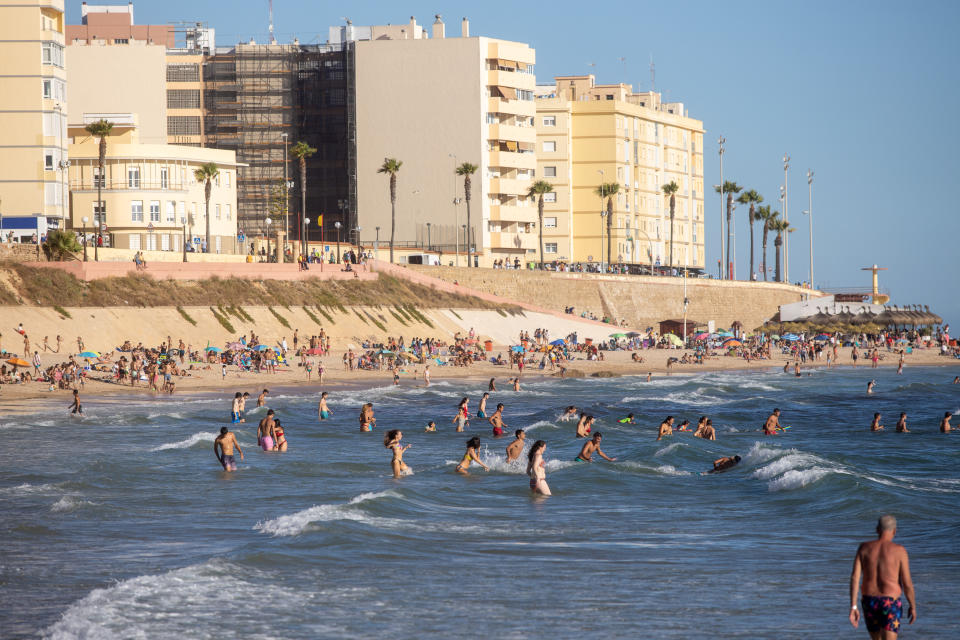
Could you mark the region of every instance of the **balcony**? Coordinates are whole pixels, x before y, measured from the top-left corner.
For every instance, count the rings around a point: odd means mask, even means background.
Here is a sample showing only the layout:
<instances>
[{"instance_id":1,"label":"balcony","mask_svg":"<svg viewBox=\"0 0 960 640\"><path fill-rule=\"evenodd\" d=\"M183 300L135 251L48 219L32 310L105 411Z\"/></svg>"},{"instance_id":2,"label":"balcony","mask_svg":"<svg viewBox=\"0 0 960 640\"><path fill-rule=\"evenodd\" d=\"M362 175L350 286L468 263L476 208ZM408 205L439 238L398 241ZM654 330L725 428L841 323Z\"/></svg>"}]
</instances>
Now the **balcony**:
<instances>
[{"instance_id":1,"label":"balcony","mask_svg":"<svg viewBox=\"0 0 960 640\"><path fill-rule=\"evenodd\" d=\"M491 113L503 113L533 117L536 112L536 105L534 101L511 100L492 97L488 98L487 111Z\"/></svg>"},{"instance_id":2,"label":"balcony","mask_svg":"<svg viewBox=\"0 0 960 640\"><path fill-rule=\"evenodd\" d=\"M526 194L533 182L530 178L525 180L514 178L504 178L490 178L490 184L489 193L496 194Z\"/></svg>"},{"instance_id":3,"label":"balcony","mask_svg":"<svg viewBox=\"0 0 960 640\"><path fill-rule=\"evenodd\" d=\"M536 206L496 205L490 205L490 220L496 220L512 222L536 222L538 219L538 210Z\"/></svg>"},{"instance_id":4,"label":"balcony","mask_svg":"<svg viewBox=\"0 0 960 640\"><path fill-rule=\"evenodd\" d=\"M537 161L535 153L525 153L505 151L489 151L489 166L496 167L502 167L524 169L536 169Z\"/></svg>"},{"instance_id":5,"label":"balcony","mask_svg":"<svg viewBox=\"0 0 960 640\"><path fill-rule=\"evenodd\" d=\"M536 83L535 76L531 74L523 73L512 71L488 70L487 74L487 84L491 85L511 87L531 91L535 89Z\"/></svg>"},{"instance_id":6,"label":"balcony","mask_svg":"<svg viewBox=\"0 0 960 640\"><path fill-rule=\"evenodd\" d=\"M488 126L488 139L493 140L509 140L523 142L536 143L536 128L527 126L527 127L505 124L492 124Z\"/></svg>"},{"instance_id":7,"label":"balcony","mask_svg":"<svg viewBox=\"0 0 960 640\"><path fill-rule=\"evenodd\" d=\"M126 180L117 180L115 181L105 181L102 188L103 192L120 191L139 191L187 192L189 188L185 185L176 185L171 181L167 183L155 182L141 180L132 188ZM69 188L73 192L96 191L97 187L96 182L92 179L84 180L70 180Z\"/></svg>"},{"instance_id":8,"label":"balcony","mask_svg":"<svg viewBox=\"0 0 960 640\"><path fill-rule=\"evenodd\" d=\"M532 233L490 232L490 249L506 249L516 251L536 250L538 243L538 234Z\"/></svg>"}]
</instances>

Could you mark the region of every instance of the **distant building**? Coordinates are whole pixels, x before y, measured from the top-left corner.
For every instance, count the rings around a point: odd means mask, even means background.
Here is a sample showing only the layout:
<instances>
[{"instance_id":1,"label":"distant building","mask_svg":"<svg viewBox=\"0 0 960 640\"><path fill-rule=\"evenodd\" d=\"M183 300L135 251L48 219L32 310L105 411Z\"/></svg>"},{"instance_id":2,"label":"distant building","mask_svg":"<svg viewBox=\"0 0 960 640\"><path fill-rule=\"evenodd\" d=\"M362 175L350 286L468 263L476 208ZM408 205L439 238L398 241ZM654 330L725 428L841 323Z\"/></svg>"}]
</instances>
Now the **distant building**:
<instances>
[{"instance_id":1,"label":"distant building","mask_svg":"<svg viewBox=\"0 0 960 640\"><path fill-rule=\"evenodd\" d=\"M673 180L677 185L673 238L673 266L704 270L704 248L703 122L688 117L682 103L662 103L659 92L634 93L630 84L597 85L593 75L556 77L554 84L537 86L537 175L557 187L545 200L544 231L545 261L599 262L602 248L604 261L660 266L671 264L669 253L670 237L669 199L661 189ZM612 255L606 256L607 226L599 211L607 206L595 192L601 181L619 184L619 193L613 198Z\"/></svg>"},{"instance_id":2,"label":"distant building","mask_svg":"<svg viewBox=\"0 0 960 640\"><path fill-rule=\"evenodd\" d=\"M206 231L206 214L204 184L195 180L194 171L204 163L214 162L221 172L213 184L210 203L211 253L244 253L244 248L237 243L237 165L232 151L163 144L141 144L134 114L84 114L83 120L70 124L71 156L70 176L71 206L70 229L94 233L97 219L105 226L105 245L117 248L182 252L185 225L187 237L196 251L201 251ZM107 154L101 187L102 201L97 203L99 140L83 130L86 124L99 120L102 116L113 122L114 127L107 141Z\"/></svg>"},{"instance_id":3,"label":"distant building","mask_svg":"<svg viewBox=\"0 0 960 640\"><path fill-rule=\"evenodd\" d=\"M60 227L66 214L67 149L66 140L67 100L67 77L65 65L63 0L18 0L0 3L0 150L0 216L36 219L39 229Z\"/></svg>"}]
</instances>

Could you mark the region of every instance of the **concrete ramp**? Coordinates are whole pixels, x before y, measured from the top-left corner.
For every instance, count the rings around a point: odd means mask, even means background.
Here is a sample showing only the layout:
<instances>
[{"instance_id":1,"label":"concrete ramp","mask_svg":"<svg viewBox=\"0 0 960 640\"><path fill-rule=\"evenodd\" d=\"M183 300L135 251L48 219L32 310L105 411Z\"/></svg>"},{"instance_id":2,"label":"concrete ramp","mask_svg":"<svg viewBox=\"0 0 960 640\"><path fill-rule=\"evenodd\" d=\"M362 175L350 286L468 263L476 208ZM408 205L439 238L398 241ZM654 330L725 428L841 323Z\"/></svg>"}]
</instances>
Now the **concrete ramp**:
<instances>
[{"instance_id":1,"label":"concrete ramp","mask_svg":"<svg viewBox=\"0 0 960 640\"><path fill-rule=\"evenodd\" d=\"M596 342L606 338L611 334L622 330L614 326L585 321L577 316L566 316L526 310L505 316L494 310L458 309L454 311L447 310L435 311L433 314L442 316L451 322L463 327L465 335L472 327L482 339L491 339L495 345L507 345L519 343L519 331L528 331L532 337L537 328L548 328L550 340L565 338L568 334L576 332L580 343L586 338L592 338Z\"/></svg>"}]
</instances>

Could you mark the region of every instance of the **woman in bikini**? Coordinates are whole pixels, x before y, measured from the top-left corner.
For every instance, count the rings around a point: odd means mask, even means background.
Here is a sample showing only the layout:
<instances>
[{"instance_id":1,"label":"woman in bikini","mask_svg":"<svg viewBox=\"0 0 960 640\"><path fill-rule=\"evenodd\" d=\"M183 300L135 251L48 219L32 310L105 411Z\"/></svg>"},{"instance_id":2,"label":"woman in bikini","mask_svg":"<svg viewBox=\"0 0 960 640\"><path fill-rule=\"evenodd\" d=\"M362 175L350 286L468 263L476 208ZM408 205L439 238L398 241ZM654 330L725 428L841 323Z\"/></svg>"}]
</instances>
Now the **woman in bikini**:
<instances>
[{"instance_id":1,"label":"woman in bikini","mask_svg":"<svg viewBox=\"0 0 960 640\"><path fill-rule=\"evenodd\" d=\"M463 474L469 474L468 469L472 460L489 472L489 467L480 460L477 450L482 442L478 436L475 436L466 442L466 451L461 461L456 468L456 472Z\"/></svg>"},{"instance_id":2,"label":"woman in bikini","mask_svg":"<svg viewBox=\"0 0 960 640\"><path fill-rule=\"evenodd\" d=\"M469 399L465 396L460 402L456 414L452 420L452 422L457 423L457 432L463 432L465 427L468 423L469 418L468 407Z\"/></svg>"},{"instance_id":3,"label":"woman in bikini","mask_svg":"<svg viewBox=\"0 0 960 640\"><path fill-rule=\"evenodd\" d=\"M394 477L397 478L410 473L410 468L402 461L402 454L412 445L401 446L402 432L399 430L390 430L385 434L384 441L384 446L393 451L393 457L391 463Z\"/></svg>"},{"instance_id":4,"label":"woman in bikini","mask_svg":"<svg viewBox=\"0 0 960 640\"><path fill-rule=\"evenodd\" d=\"M275 419L274 422L274 433L275 443L273 449L275 451L283 452L287 451L288 445L287 441L285 437L283 428L279 419Z\"/></svg>"},{"instance_id":5,"label":"woman in bikini","mask_svg":"<svg viewBox=\"0 0 960 640\"><path fill-rule=\"evenodd\" d=\"M528 457L528 464L526 472L529 477L530 488L534 493L546 496L552 495L548 485L545 480L545 463L542 456L547 444L542 440L537 440L531 448Z\"/></svg>"},{"instance_id":6,"label":"woman in bikini","mask_svg":"<svg viewBox=\"0 0 960 640\"><path fill-rule=\"evenodd\" d=\"M372 403L365 403L361 409L359 419L361 430L366 432L371 431L376 422L374 415L373 407Z\"/></svg>"}]
</instances>

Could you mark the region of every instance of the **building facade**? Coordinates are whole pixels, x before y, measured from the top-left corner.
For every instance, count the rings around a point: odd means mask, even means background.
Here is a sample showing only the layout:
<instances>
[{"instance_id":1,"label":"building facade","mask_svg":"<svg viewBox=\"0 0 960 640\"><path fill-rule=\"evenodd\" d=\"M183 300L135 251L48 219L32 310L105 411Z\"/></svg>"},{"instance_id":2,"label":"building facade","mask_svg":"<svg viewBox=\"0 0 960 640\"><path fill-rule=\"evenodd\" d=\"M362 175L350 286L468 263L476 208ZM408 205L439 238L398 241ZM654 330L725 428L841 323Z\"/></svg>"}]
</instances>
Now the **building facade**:
<instances>
[{"instance_id":1,"label":"building facade","mask_svg":"<svg viewBox=\"0 0 960 640\"><path fill-rule=\"evenodd\" d=\"M205 243L206 225L205 185L194 178L194 171L206 162L215 163L220 172L213 184L210 201L211 253L236 253L245 250L237 241L237 165L233 151L163 144L140 144L134 114L113 114L114 127L107 139L107 153L101 187L101 203L97 202L99 175L99 140L83 130L88 121L70 124L71 155L70 178L71 207L70 226L74 231L93 233L98 215L105 225L105 245L117 248L139 250L182 251L185 233L193 250L201 251Z\"/></svg>"},{"instance_id":2,"label":"building facade","mask_svg":"<svg viewBox=\"0 0 960 640\"><path fill-rule=\"evenodd\" d=\"M378 237L382 246L390 240L391 210L387 176L376 172L387 156L404 162L398 176L396 243L465 253L468 234L479 264L489 264L498 259L527 261L536 249L536 205L527 195L536 168L533 90L535 51L526 44L484 37L471 37L466 19L462 22L460 37L448 37L442 19L437 15L430 39L414 19L395 34L355 41L357 225L366 245ZM468 162L478 166L472 177L470 233L466 231L466 207L463 178L454 173L456 165Z\"/></svg>"},{"instance_id":3,"label":"building facade","mask_svg":"<svg viewBox=\"0 0 960 640\"><path fill-rule=\"evenodd\" d=\"M3 133L0 137L0 216L11 216L45 218L48 229L61 227L65 214L68 157L66 140L67 102L67 80L65 60L63 0L19 0L0 2L0 127Z\"/></svg>"},{"instance_id":4,"label":"building facade","mask_svg":"<svg viewBox=\"0 0 960 640\"><path fill-rule=\"evenodd\" d=\"M545 197L544 234L545 261L610 262L704 270L704 249L703 122L688 117L682 103L662 103L660 94L653 92L634 93L629 84L597 85L592 75L555 77L555 83L536 88L538 176L555 185L555 191ZM608 205L596 192L601 183L616 183L620 189L613 197L610 239L611 251L607 257L607 220L600 214ZM671 256L671 227L669 201L662 188L672 181L678 185L672 229L673 251Z\"/></svg>"}]
</instances>

